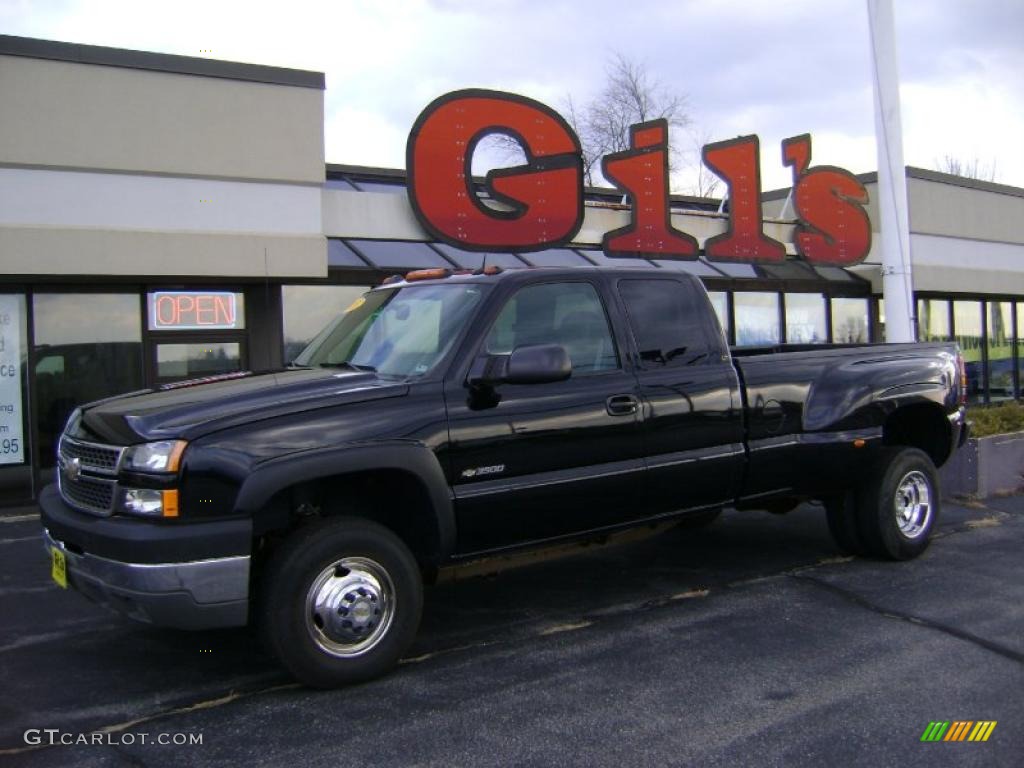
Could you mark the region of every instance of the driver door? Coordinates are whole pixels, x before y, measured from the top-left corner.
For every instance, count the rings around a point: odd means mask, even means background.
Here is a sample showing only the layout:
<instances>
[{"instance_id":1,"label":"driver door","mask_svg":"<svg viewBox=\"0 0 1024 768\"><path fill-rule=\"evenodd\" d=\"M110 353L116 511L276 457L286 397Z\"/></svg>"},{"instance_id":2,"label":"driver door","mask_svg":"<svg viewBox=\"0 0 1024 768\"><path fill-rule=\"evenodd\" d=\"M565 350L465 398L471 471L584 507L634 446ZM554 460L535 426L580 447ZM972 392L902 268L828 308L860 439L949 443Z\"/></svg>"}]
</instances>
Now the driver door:
<instances>
[{"instance_id":1,"label":"driver door","mask_svg":"<svg viewBox=\"0 0 1024 768\"><path fill-rule=\"evenodd\" d=\"M643 468L640 412L635 375L625 367L620 340L615 338L602 283L596 280L560 280L520 287L509 295L478 346L474 357L507 354L521 345L558 343L566 348L574 369L569 379L552 384L495 384L489 398L476 397L463 378L445 385L450 431L449 480L454 492L461 554L492 550L604 527L629 519L638 495Z\"/></svg>"}]
</instances>

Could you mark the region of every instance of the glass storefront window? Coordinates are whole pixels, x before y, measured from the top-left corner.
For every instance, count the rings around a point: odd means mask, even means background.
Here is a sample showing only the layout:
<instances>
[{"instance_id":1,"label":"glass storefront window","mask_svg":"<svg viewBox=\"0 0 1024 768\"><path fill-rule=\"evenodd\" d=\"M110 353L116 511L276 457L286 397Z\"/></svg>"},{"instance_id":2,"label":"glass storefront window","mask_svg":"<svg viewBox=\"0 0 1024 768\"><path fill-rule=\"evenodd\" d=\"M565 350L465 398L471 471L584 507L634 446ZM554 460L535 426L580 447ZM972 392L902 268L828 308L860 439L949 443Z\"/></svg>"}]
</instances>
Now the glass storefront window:
<instances>
[{"instance_id":1,"label":"glass storefront window","mask_svg":"<svg viewBox=\"0 0 1024 768\"><path fill-rule=\"evenodd\" d=\"M779 294L772 292L734 292L733 297L736 328L736 342L738 346L773 344L780 342Z\"/></svg>"},{"instance_id":2,"label":"glass storefront window","mask_svg":"<svg viewBox=\"0 0 1024 768\"><path fill-rule=\"evenodd\" d=\"M987 374L988 392L990 400L1004 400L1013 398L1013 352L1012 303L1007 301L1001 302L987 302Z\"/></svg>"},{"instance_id":3,"label":"glass storefront window","mask_svg":"<svg viewBox=\"0 0 1024 768\"><path fill-rule=\"evenodd\" d=\"M1024 302L1016 302L1016 328L1014 340L1017 355L1018 375L1018 395L1024 395L1024 337L1022 339L1021 326L1024 321Z\"/></svg>"},{"instance_id":4,"label":"glass storefront window","mask_svg":"<svg viewBox=\"0 0 1024 768\"><path fill-rule=\"evenodd\" d=\"M142 358L140 297L134 294L36 294L33 298L35 344L35 406L38 420L41 467L50 467L55 463L55 442L70 412L79 404L138 389L142 386Z\"/></svg>"},{"instance_id":5,"label":"glass storefront window","mask_svg":"<svg viewBox=\"0 0 1024 768\"><path fill-rule=\"evenodd\" d=\"M195 343L161 343L156 346L157 376L158 380L183 379L230 373L241 370L241 351L239 342L199 342Z\"/></svg>"},{"instance_id":6,"label":"glass storefront window","mask_svg":"<svg viewBox=\"0 0 1024 768\"><path fill-rule=\"evenodd\" d=\"M730 324L729 319L727 293L719 291L710 291L708 295L723 332L728 340Z\"/></svg>"},{"instance_id":7,"label":"glass storefront window","mask_svg":"<svg viewBox=\"0 0 1024 768\"><path fill-rule=\"evenodd\" d=\"M918 315L919 337L922 342L931 341L948 341L953 340L949 322L949 301L942 299L919 299L918 304Z\"/></svg>"},{"instance_id":8,"label":"glass storefront window","mask_svg":"<svg viewBox=\"0 0 1024 768\"><path fill-rule=\"evenodd\" d=\"M869 339L868 299L850 298L833 298L831 302L832 332L834 343L867 344Z\"/></svg>"},{"instance_id":9,"label":"glass storefront window","mask_svg":"<svg viewBox=\"0 0 1024 768\"><path fill-rule=\"evenodd\" d=\"M984 383L982 375L982 302L959 300L953 302L954 332L964 358L968 382L968 402L978 402L982 400L984 391Z\"/></svg>"},{"instance_id":10,"label":"glass storefront window","mask_svg":"<svg viewBox=\"0 0 1024 768\"><path fill-rule=\"evenodd\" d=\"M822 343L827 341L825 297L821 294L804 294L790 293L785 295L786 337L787 343Z\"/></svg>"},{"instance_id":11,"label":"glass storefront window","mask_svg":"<svg viewBox=\"0 0 1024 768\"><path fill-rule=\"evenodd\" d=\"M340 314L366 291L369 287L355 286L321 285L284 285L282 289L282 301L284 352L284 363L290 363L326 325Z\"/></svg>"}]
</instances>

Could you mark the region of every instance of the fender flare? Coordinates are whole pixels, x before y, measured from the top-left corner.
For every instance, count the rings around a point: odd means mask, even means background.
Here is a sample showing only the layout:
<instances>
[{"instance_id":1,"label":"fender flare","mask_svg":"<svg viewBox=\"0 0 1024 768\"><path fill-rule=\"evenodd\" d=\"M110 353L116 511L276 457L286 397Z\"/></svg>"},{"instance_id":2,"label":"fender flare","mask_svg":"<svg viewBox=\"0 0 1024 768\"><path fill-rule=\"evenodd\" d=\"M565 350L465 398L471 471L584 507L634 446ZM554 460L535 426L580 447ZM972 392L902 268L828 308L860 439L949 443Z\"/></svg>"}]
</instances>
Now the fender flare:
<instances>
[{"instance_id":1,"label":"fender flare","mask_svg":"<svg viewBox=\"0 0 1024 768\"><path fill-rule=\"evenodd\" d=\"M439 557L445 559L454 553L456 544L456 525L451 493L443 470L436 456L425 444L408 442L350 444L342 447L299 452L268 460L256 466L243 482L235 502L235 512L255 516L275 494L295 484L330 477L366 471L383 470L400 471L413 476L422 484L429 498L438 532Z\"/></svg>"}]
</instances>

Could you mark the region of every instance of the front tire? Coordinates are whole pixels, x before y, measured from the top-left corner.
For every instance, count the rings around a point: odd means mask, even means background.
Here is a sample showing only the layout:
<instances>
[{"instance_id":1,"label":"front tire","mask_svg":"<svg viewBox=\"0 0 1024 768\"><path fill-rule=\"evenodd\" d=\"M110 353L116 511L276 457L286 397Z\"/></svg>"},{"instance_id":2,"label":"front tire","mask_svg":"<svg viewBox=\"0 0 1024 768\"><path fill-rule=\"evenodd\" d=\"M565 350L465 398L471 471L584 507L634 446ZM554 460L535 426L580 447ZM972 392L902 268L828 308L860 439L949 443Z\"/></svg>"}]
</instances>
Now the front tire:
<instances>
[{"instance_id":1,"label":"front tire","mask_svg":"<svg viewBox=\"0 0 1024 768\"><path fill-rule=\"evenodd\" d=\"M874 556L886 559L905 560L916 557L926 550L940 514L940 495L937 471L928 455L918 449L903 447L887 447L880 450L877 459L857 494L859 531L867 551Z\"/></svg>"},{"instance_id":2,"label":"front tire","mask_svg":"<svg viewBox=\"0 0 1024 768\"><path fill-rule=\"evenodd\" d=\"M331 688L371 679L391 669L414 639L422 611L422 582L418 564L406 545L391 531L372 521L348 516L317 521L298 530L272 554L263 574L258 620L265 644L300 682L312 687Z\"/></svg>"}]
</instances>

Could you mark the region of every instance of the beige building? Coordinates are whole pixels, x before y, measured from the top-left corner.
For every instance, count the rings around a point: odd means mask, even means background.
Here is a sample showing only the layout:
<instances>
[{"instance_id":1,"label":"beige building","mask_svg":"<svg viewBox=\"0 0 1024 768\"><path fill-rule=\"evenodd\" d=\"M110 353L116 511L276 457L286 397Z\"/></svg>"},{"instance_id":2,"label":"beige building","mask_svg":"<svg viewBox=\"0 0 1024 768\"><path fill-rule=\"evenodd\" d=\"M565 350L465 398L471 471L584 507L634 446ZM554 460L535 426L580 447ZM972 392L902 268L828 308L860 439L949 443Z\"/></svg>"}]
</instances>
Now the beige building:
<instances>
[{"instance_id":1,"label":"beige building","mask_svg":"<svg viewBox=\"0 0 1024 768\"><path fill-rule=\"evenodd\" d=\"M318 73L12 37L0 36L0 327L0 504L32 499L52 466L55 438L74 404L181 379L248 369L268 369L287 363L330 317L387 275L421 267L475 268L484 258L430 240L407 203L404 171L324 164L324 76ZM959 338L972 363L972 394L977 399L1012 397L1020 392L1016 321L1024 322L1024 190L909 169L912 245L922 338ZM628 263L652 269L686 269L703 278L733 344L882 340L884 331L879 267L873 256L852 270L811 266L797 259L765 266L635 259ZM629 212L617 190L588 189L584 225L572 246L538 253L488 253L486 263L512 267L609 264L598 248L604 232L625 225ZM703 241L726 228L718 201L679 197L673 199L673 224ZM765 233L786 243L792 241L793 219L784 190L765 195ZM873 198L874 178L864 177Z\"/></svg>"}]
</instances>

